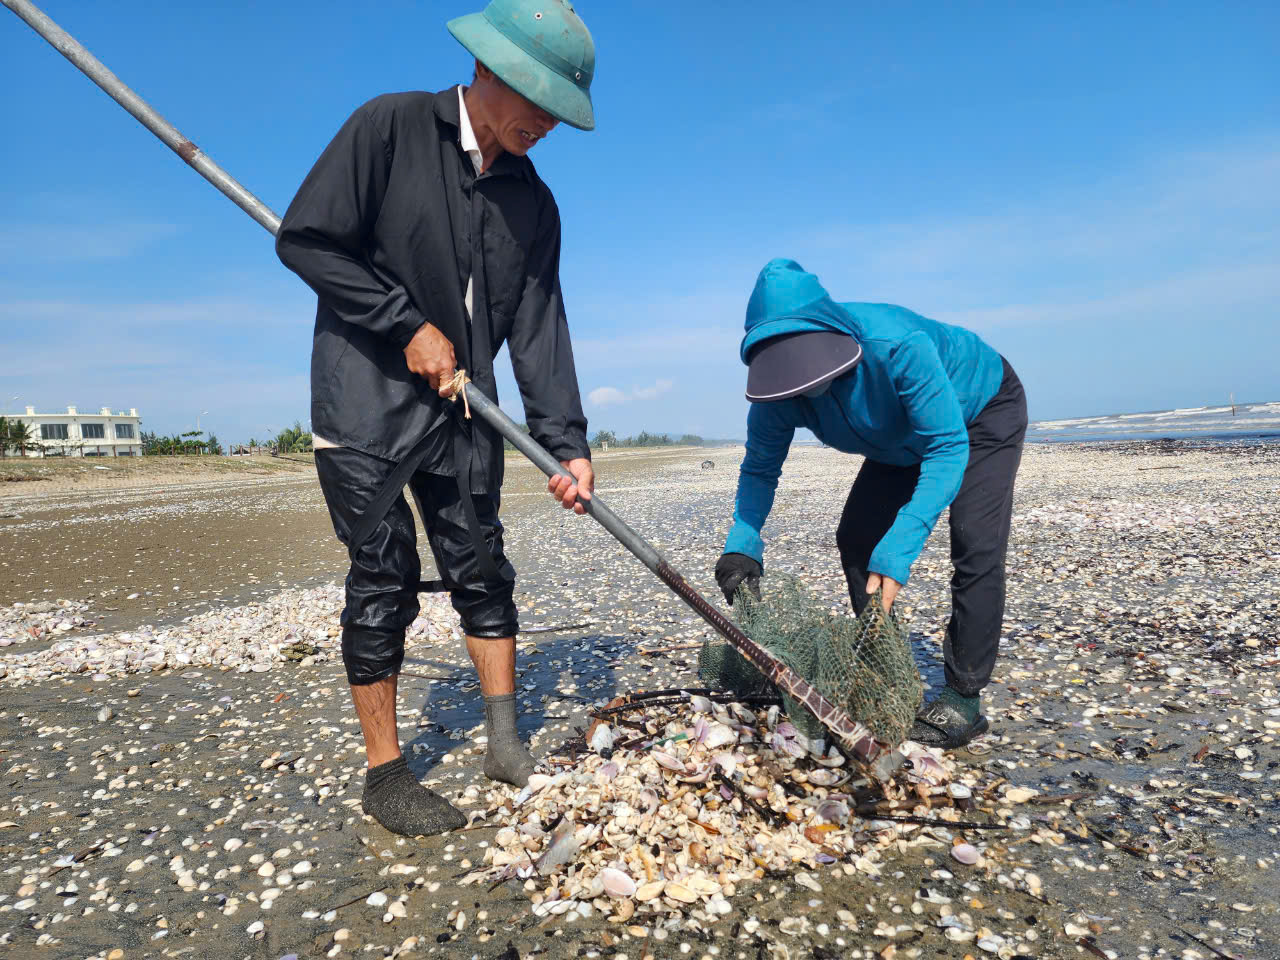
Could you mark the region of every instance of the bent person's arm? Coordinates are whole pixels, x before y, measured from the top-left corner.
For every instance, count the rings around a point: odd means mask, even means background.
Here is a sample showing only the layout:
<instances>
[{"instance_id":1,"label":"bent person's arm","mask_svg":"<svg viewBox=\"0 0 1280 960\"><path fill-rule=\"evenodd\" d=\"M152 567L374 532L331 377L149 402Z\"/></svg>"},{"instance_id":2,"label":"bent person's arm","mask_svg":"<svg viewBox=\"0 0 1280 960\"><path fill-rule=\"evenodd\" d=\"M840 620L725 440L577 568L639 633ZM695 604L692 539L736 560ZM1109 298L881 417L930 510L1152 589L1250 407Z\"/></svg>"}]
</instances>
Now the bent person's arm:
<instances>
[{"instance_id":1,"label":"bent person's arm","mask_svg":"<svg viewBox=\"0 0 1280 960\"><path fill-rule=\"evenodd\" d=\"M763 564L764 545L761 532L772 507L780 474L794 436L795 427L783 415L782 410L775 405L752 403L747 418L748 433L745 456L740 469L733 520L724 548L724 553L741 553Z\"/></svg>"},{"instance_id":2,"label":"bent person's arm","mask_svg":"<svg viewBox=\"0 0 1280 960\"><path fill-rule=\"evenodd\" d=\"M545 449L562 462L590 458L586 418L582 408L567 319L563 304L559 279L560 223L554 201L548 198L541 217L538 237L527 263L525 285L508 340L509 351L516 381L520 391L530 435Z\"/></svg>"},{"instance_id":3,"label":"bent person's arm","mask_svg":"<svg viewBox=\"0 0 1280 960\"><path fill-rule=\"evenodd\" d=\"M919 476L912 498L899 510L893 523L872 554L868 569L905 585L914 560L918 557L943 510L952 502L959 491L968 459L968 436L961 407L948 375L931 341L922 332L906 337L891 357L891 374L911 427L926 440Z\"/></svg>"},{"instance_id":4,"label":"bent person's arm","mask_svg":"<svg viewBox=\"0 0 1280 960\"><path fill-rule=\"evenodd\" d=\"M383 336L403 349L427 320L412 304L404 286L383 281L370 267L364 251L385 195L391 162L390 150L366 104L355 111L319 157L287 210L277 235L276 250L281 261L307 283L322 301L343 320Z\"/></svg>"}]
</instances>

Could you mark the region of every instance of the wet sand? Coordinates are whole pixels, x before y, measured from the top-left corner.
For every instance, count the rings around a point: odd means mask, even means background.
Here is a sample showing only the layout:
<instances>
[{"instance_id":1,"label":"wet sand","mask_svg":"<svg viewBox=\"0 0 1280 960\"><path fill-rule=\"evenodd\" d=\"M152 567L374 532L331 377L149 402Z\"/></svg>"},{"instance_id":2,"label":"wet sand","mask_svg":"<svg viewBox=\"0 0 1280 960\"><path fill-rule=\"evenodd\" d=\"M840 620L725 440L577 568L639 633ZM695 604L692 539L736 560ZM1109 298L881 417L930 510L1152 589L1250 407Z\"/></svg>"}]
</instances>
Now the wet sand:
<instances>
[{"instance_id":1,"label":"wet sand","mask_svg":"<svg viewBox=\"0 0 1280 960\"><path fill-rule=\"evenodd\" d=\"M1280 954L1273 879L1280 868L1278 632L1280 621L1280 460L1272 453L1030 447L1023 464L1011 554L1006 640L988 702L994 734L958 758L991 789L978 814L996 821L1009 783L1036 793L1005 813L1028 818L1028 828L970 832L986 856L976 868L956 865L942 844L892 841L877 877L840 865L819 876L820 892L781 875L741 888L729 918L644 923L642 936L597 915L574 922L533 917L524 889L457 887L457 878L481 859L491 827L426 842L398 841L359 816L363 750L333 649L256 674L202 667L96 680L84 673L6 685L0 720L0 847L8 865L0 882L0 940L21 957L212 955L262 957L415 954L492 957L978 956L991 945L1007 956L1268 957ZM79 635L126 630L340 579L345 566L313 478L305 474L194 486L0 499L0 575L0 604L61 598L89 603ZM694 683L696 649L643 657L638 649L698 641L706 629L595 524L554 508L533 468L510 460L503 509L525 628L591 622L586 628L523 637L520 687L535 756L556 748L586 721L585 704L624 691ZM709 596L741 450L611 454L598 460L603 496ZM401 723L413 770L476 814L485 809L479 750L467 746L483 715L459 643L435 641L410 648L412 678L402 680ZM834 527L857 463L830 450L794 450L767 533L769 568L798 574L834 605L848 604L834 553ZM949 570L943 521L903 595L924 676L937 683ZM969 940L946 938L945 915L968 914ZM403 919L365 901L377 890L403 902ZM32 638L8 651L37 652L49 642Z\"/></svg>"}]
</instances>

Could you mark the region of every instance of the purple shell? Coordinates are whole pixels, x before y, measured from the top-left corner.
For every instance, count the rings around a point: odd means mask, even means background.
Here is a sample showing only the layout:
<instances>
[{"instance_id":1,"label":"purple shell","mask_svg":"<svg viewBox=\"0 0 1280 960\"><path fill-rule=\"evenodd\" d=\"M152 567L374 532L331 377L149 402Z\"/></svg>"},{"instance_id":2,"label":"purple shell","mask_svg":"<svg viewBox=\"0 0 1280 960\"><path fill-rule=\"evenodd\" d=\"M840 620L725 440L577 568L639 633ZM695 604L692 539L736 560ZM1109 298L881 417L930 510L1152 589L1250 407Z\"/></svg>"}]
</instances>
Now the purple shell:
<instances>
[{"instance_id":1,"label":"purple shell","mask_svg":"<svg viewBox=\"0 0 1280 960\"><path fill-rule=\"evenodd\" d=\"M981 858L981 852L974 846L967 843L961 843L952 847L950 851L952 858L958 862L967 865L973 865Z\"/></svg>"}]
</instances>

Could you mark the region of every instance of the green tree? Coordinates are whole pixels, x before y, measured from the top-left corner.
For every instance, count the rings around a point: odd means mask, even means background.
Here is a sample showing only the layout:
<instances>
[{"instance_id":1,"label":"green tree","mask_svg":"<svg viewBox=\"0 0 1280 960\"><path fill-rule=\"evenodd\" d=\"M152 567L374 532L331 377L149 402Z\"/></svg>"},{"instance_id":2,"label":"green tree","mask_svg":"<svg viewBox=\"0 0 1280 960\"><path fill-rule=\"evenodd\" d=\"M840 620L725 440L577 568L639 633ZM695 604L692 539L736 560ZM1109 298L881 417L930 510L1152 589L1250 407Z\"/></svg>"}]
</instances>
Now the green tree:
<instances>
[{"instance_id":1,"label":"green tree","mask_svg":"<svg viewBox=\"0 0 1280 960\"><path fill-rule=\"evenodd\" d=\"M617 446L618 442L616 435L613 431L606 430L602 430L597 432L590 442L591 447L600 448L605 444Z\"/></svg>"},{"instance_id":2,"label":"green tree","mask_svg":"<svg viewBox=\"0 0 1280 960\"><path fill-rule=\"evenodd\" d=\"M216 455L220 456L224 454L223 448L215 434L210 433L206 442L207 452L212 455Z\"/></svg>"},{"instance_id":3,"label":"green tree","mask_svg":"<svg viewBox=\"0 0 1280 960\"><path fill-rule=\"evenodd\" d=\"M700 446L703 442L703 438L700 436L686 433L680 437L678 442L680 445L695 446Z\"/></svg>"},{"instance_id":4,"label":"green tree","mask_svg":"<svg viewBox=\"0 0 1280 960\"><path fill-rule=\"evenodd\" d=\"M311 433L304 430L300 421L295 421L292 427L286 428L277 435L274 444L278 453L297 453L308 452L312 451L313 438Z\"/></svg>"},{"instance_id":5,"label":"green tree","mask_svg":"<svg viewBox=\"0 0 1280 960\"><path fill-rule=\"evenodd\" d=\"M20 456L25 456L28 450L38 450L42 449L40 442L35 437L34 427L18 420L8 420L0 417L0 455L4 455L9 451L14 451Z\"/></svg>"},{"instance_id":6,"label":"green tree","mask_svg":"<svg viewBox=\"0 0 1280 960\"><path fill-rule=\"evenodd\" d=\"M181 434L179 442L181 452L185 454L197 454L202 453L205 446L205 442L202 438L204 435L202 430L193 430Z\"/></svg>"}]
</instances>

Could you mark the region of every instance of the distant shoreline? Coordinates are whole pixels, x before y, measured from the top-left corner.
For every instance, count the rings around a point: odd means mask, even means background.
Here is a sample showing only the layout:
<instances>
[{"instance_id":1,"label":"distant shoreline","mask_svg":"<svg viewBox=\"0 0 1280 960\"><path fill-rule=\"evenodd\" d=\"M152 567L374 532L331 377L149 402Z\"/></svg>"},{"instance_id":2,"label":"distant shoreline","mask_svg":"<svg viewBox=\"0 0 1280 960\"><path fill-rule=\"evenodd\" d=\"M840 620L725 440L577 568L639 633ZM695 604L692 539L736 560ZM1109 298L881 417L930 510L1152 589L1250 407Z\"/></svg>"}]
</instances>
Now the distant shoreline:
<instances>
[{"instance_id":1,"label":"distant shoreline","mask_svg":"<svg viewBox=\"0 0 1280 960\"><path fill-rule=\"evenodd\" d=\"M1230 431L1149 431L1121 433L1072 433L1045 435L1033 435L1029 432L1026 442L1047 445L1076 444L1159 443L1166 442L1191 449L1206 444L1220 445L1227 444L1245 446L1266 445L1280 443L1280 431L1252 432Z\"/></svg>"}]
</instances>

